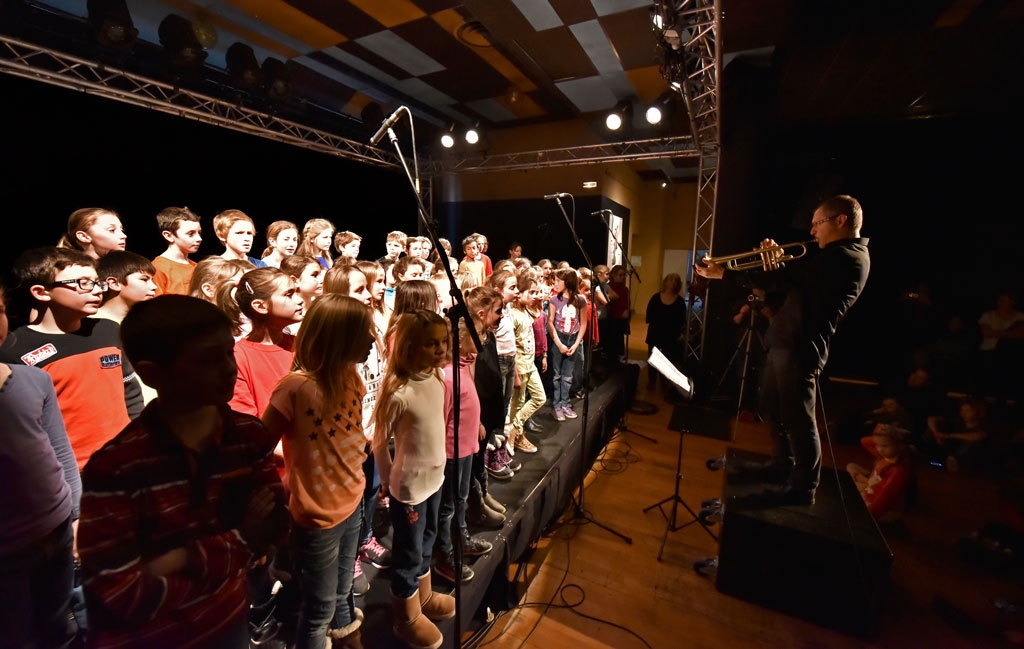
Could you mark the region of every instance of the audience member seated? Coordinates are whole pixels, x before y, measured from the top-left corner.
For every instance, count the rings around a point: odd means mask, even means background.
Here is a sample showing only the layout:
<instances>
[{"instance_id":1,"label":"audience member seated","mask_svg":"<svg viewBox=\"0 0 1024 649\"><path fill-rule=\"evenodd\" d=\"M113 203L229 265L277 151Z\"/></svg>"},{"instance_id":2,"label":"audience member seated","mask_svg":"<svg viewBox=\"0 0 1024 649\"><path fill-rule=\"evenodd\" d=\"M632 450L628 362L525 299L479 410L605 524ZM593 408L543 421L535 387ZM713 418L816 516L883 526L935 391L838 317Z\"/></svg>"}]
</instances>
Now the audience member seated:
<instances>
[{"instance_id":1,"label":"audience member seated","mask_svg":"<svg viewBox=\"0 0 1024 649\"><path fill-rule=\"evenodd\" d=\"M855 412L841 421L838 430L838 438L843 441L850 441L871 436L878 425L894 424L907 432L909 443L914 427L914 416L903 404L899 397L890 394L884 396L878 406L865 411Z\"/></svg>"},{"instance_id":2,"label":"audience member seated","mask_svg":"<svg viewBox=\"0 0 1024 649\"><path fill-rule=\"evenodd\" d=\"M926 420L927 431L919 450L934 463L942 462L950 473L958 473L962 468L983 469L990 431L990 424L987 419L987 406L981 398L972 397L964 399L960 404L958 417L929 416Z\"/></svg>"},{"instance_id":3,"label":"audience member seated","mask_svg":"<svg viewBox=\"0 0 1024 649\"><path fill-rule=\"evenodd\" d=\"M855 463L848 463L847 470L853 478L871 514L880 522L890 522L901 518L906 505L911 486L914 482L913 471L908 452L908 431L893 423L877 423L874 428L872 435L863 437L860 444L876 459L871 470Z\"/></svg>"},{"instance_id":4,"label":"audience member seated","mask_svg":"<svg viewBox=\"0 0 1024 649\"><path fill-rule=\"evenodd\" d=\"M978 349L977 386L984 394L1002 399L1019 394L1022 381L1020 369L1020 364L1024 354L1024 312L1016 311L1014 295L1008 291L1002 291L996 297L995 308L982 314L978 322L981 335L981 341Z\"/></svg>"}]
</instances>

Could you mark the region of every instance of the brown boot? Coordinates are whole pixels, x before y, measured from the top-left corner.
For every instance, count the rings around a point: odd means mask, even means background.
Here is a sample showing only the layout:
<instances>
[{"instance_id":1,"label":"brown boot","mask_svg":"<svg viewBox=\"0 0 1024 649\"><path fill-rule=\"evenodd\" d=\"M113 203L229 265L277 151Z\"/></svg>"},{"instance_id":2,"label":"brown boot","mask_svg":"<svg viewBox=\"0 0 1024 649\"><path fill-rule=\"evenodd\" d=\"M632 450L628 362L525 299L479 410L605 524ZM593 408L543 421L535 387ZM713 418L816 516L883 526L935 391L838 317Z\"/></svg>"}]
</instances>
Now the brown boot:
<instances>
[{"instance_id":1,"label":"brown boot","mask_svg":"<svg viewBox=\"0 0 1024 649\"><path fill-rule=\"evenodd\" d=\"M412 649L438 649L443 642L443 636L437 627L422 613L419 593L415 593L408 598L404 599L392 596L393 618L393 631L399 639Z\"/></svg>"},{"instance_id":2,"label":"brown boot","mask_svg":"<svg viewBox=\"0 0 1024 649\"><path fill-rule=\"evenodd\" d=\"M487 506L482 495L471 490L467 503L466 516L466 522L473 526L489 529L496 529L501 527L505 523L506 519L504 515L493 510Z\"/></svg>"},{"instance_id":3,"label":"brown boot","mask_svg":"<svg viewBox=\"0 0 1024 649\"><path fill-rule=\"evenodd\" d=\"M331 649L364 649L361 640L361 629L362 617L361 615L348 625L339 629L328 629L328 637L331 643Z\"/></svg>"},{"instance_id":4,"label":"brown boot","mask_svg":"<svg viewBox=\"0 0 1024 649\"><path fill-rule=\"evenodd\" d=\"M455 598L449 595L432 591L431 575L429 571L419 578L419 593L420 605L423 615L435 622L450 619L455 616Z\"/></svg>"}]
</instances>

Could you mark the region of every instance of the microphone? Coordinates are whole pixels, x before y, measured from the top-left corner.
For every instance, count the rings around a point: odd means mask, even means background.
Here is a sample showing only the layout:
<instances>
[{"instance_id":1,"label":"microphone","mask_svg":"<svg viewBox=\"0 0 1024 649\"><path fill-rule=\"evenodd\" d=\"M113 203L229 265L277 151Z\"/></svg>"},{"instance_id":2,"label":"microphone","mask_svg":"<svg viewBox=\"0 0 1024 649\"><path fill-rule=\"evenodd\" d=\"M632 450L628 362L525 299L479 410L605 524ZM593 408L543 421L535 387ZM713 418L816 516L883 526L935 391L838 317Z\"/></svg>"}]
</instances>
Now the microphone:
<instances>
[{"instance_id":1,"label":"microphone","mask_svg":"<svg viewBox=\"0 0 1024 649\"><path fill-rule=\"evenodd\" d=\"M557 192L559 193L550 194L543 196L543 199L547 200L568 197L572 195L564 192Z\"/></svg>"},{"instance_id":2,"label":"microphone","mask_svg":"<svg viewBox=\"0 0 1024 649\"><path fill-rule=\"evenodd\" d=\"M380 127L370 140L370 144L375 146L382 140L386 133L399 119L404 106L400 106L386 119L385 119Z\"/></svg>"}]
</instances>

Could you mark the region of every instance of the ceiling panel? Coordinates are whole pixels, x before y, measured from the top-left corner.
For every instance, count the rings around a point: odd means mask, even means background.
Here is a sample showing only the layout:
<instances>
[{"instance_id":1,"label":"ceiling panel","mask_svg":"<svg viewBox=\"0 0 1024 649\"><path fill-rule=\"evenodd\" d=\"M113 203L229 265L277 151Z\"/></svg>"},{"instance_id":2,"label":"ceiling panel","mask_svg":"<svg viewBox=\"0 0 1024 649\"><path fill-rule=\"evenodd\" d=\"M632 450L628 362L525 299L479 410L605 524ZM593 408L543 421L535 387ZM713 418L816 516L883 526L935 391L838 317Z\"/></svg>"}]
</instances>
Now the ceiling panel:
<instances>
[{"instance_id":1,"label":"ceiling panel","mask_svg":"<svg viewBox=\"0 0 1024 649\"><path fill-rule=\"evenodd\" d=\"M405 103L428 128L445 128L450 120L498 129L577 118L589 125L620 100L650 102L668 89L658 70L658 52L650 21L651 0L249 0L137 2L128 2L143 40L131 53L94 52L128 66L150 64L159 48L156 25L170 12L206 23L219 33L206 61L223 75L225 52L235 41L251 45L260 60L268 56L290 60L298 113L306 100L357 119L370 101L387 108ZM718 38L726 65L719 71L726 86L731 82L730 64L737 56L755 64L769 80L758 85L757 92L770 92L775 121L782 125L837 124L941 116L966 111L1003 110L1019 101L1024 67L1024 0L832 0L721 0L722 28ZM6 0L0 7L8 15L17 7L45 7L48 12L26 11L0 25L0 29L65 44L75 52L89 52L86 0ZM669 122L679 135L687 133L685 110L681 106ZM42 14L46 27L19 25L18 20L37 20ZM748 98L743 92L723 92L723 98ZM56 28L57 17L68 22L68 28Z\"/></svg>"}]
</instances>

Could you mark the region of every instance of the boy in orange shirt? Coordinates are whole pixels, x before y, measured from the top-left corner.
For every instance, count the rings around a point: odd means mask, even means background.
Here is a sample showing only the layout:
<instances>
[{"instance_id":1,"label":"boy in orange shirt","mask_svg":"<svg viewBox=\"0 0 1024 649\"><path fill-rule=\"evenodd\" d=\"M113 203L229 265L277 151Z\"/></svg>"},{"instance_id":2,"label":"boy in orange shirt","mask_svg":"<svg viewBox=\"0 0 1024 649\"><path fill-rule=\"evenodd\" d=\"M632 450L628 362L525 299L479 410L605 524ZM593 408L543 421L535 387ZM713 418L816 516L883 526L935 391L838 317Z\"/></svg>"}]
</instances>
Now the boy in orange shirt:
<instances>
[{"instance_id":1,"label":"boy in orange shirt","mask_svg":"<svg viewBox=\"0 0 1024 649\"><path fill-rule=\"evenodd\" d=\"M159 294L175 294L188 295L190 282L196 263L187 256L197 252L202 241L200 217L186 207L168 207L157 214L157 223L163 237L168 243L167 250L152 261L156 271L152 279L157 285Z\"/></svg>"}]
</instances>

